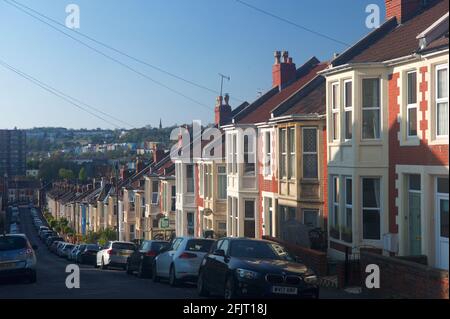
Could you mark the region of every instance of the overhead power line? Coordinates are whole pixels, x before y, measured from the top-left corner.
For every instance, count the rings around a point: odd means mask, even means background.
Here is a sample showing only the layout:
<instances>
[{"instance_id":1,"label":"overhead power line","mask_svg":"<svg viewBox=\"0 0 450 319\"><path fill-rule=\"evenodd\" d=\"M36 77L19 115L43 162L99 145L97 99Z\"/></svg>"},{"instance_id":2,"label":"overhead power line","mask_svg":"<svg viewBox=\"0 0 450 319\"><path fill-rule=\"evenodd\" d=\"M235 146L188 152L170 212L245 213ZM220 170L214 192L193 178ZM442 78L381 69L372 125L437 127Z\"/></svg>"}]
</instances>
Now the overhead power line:
<instances>
[{"instance_id":1,"label":"overhead power line","mask_svg":"<svg viewBox=\"0 0 450 319\"><path fill-rule=\"evenodd\" d=\"M194 86L210 92L211 93L218 94L218 91L201 84L195 82L173 73L153 64L131 55L132 54L127 53L93 37L79 31L75 29L68 29L76 34L85 38L114 52L119 54L141 64L156 70L160 72ZM19 2L14 0L3 0L6 2L10 2L9 4L14 6L19 9L17 6L20 6L48 20L49 21L66 29L66 26L58 21L42 13ZM239 102L243 102L243 100L235 97L230 98Z\"/></svg>"},{"instance_id":2,"label":"overhead power line","mask_svg":"<svg viewBox=\"0 0 450 319\"><path fill-rule=\"evenodd\" d=\"M111 125L116 128L120 129L121 127L107 119L87 109L79 104L89 105L64 93L41 81L30 75L29 75L22 71L12 66L0 59L0 66L1 66L15 73L21 77L38 86L48 92L56 96L70 104L74 106ZM98 112L104 113L96 109L94 109ZM91 105L90 108L94 108Z\"/></svg>"},{"instance_id":3,"label":"overhead power line","mask_svg":"<svg viewBox=\"0 0 450 319\"><path fill-rule=\"evenodd\" d=\"M7 0L4 0L4 2L15 7L21 11L53 29L65 35L80 44L99 54L108 59L137 74L151 82L160 86L194 103L210 110L213 108L209 106L188 96L187 95L164 84L156 80L123 62L113 57L90 45L75 37L70 34L65 32L49 23L43 20L35 15L12 3Z\"/></svg>"},{"instance_id":4,"label":"overhead power line","mask_svg":"<svg viewBox=\"0 0 450 319\"><path fill-rule=\"evenodd\" d=\"M327 35L304 26L272 13L265 10L257 7L246 2L241 0L234 0L237 2L254 10L266 15L284 22L289 24L302 30L316 35L334 42L344 46L350 47L350 44L344 42Z\"/></svg>"}]
</instances>

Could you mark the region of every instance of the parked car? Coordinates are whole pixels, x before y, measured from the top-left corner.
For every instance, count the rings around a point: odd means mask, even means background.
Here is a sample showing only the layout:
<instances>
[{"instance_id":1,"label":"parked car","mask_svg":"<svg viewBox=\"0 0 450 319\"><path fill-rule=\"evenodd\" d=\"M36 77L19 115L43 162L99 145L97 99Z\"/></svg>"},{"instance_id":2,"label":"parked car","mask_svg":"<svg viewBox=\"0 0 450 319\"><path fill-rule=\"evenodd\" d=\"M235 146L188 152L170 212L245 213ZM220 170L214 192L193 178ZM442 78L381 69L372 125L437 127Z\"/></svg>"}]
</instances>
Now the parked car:
<instances>
[{"instance_id":1,"label":"parked car","mask_svg":"<svg viewBox=\"0 0 450 319\"><path fill-rule=\"evenodd\" d=\"M49 247L50 252L55 253L56 255L57 248L59 244L63 242L62 238L61 240L55 240Z\"/></svg>"},{"instance_id":2,"label":"parked car","mask_svg":"<svg viewBox=\"0 0 450 319\"><path fill-rule=\"evenodd\" d=\"M160 254L154 259L153 270L153 279L156 283L161 278L168 278L170 286L176 286L181 281L196 280L202 259L209 250L215 241L211 239L207 239L188 237L178 237L173 240L171 247L166 251Z\"/></svg>"},{"instance_id":3,"label":"parked car","mask_svg":"<svg viewBox=\"0 0 450 319\"><path fill-rule=\"evenodd\" d=\"M56 255L61 257L62 255L62 250L67 243L65 242L60 242L57 247L56 250Z\"/></svg>"},{"instance_id":4,"label":"parked car","mask_svg":"<svg viewBox=\"0 0 450 319\"><path fill-rule=\"evenodd\" d=\"M77 262L83 264L87 264L96 266L96 264L97 252L103 249L99 246L95 244L89 244L81 251L80 249L80 252L77 257Z\"/></svg>"},{"instance_id":5,"label":"parked car","mask_svg":"<svg viewBox=\"0 0 450 319\"><path fill-rule=\"evenodd\" d=\"M139 277L144 277L151 276L152 270L153 261L156 256L162 251L166 250L170 247L170 243L166 241L149 240L145 240L137 250L131 254L127 261L127 269L126 267L127 274L132 274L136 271Z\"/></svg>"},{"instance_id":6,"label":"parked car","mask_svg":"<svg viewBox=\"0 0 450 319\"><path fill-rule=\"evenodd\" d=\"M45 243L47 239L47 238L55 236L56 236L59 234L55 231L49 231L47 232L43 232L42 239L43 242Z\"/></svg>"},{"instance_id":7,"label":"parked car","mask_svg":"<svg viewBox=\"0 0 450 319\"><path fill-rule=\"evenodd\" d=\"M228 299L243 297L252 298L299 298L303 297L312 298L319 298L319 289L314 272L288 253L282 245L271 241L242 238L222 238L215 243L210 252L205 257L200 268L197 285L199 294L204 297L209 294L220 295Z\"/></svg>"},{"instance_id":8,"label":"parked car","mask_svg":"<svg viewBox=\"0 0 450 319\"><path fill-rule=\"evenodd\" d=\"M25 234L9 234L7 235L0 235L0 277L14 277L16 276L28 278L29 282L32 283L36 282L36 256L34 251L38 247L31 245Z\"/></svg>"},{"instance_id":9,"label":"parked car","mask_svg":"<svg viewBox=\"0 0 450 319\"><path fill-rule=\"evenodd\" d=\"M61 249L60 257L68 259L70 253L75 246L75 245L70 243L66 243Z\"/></svg>"},{"instance_id":10,"label":"parked car","mask_svg":"<svg viewBox=\"0 0 450 319\"><path fill-rule=\"evenodd\" d=\"M74 258L79 246L80 245L74 245L72 249L71 248L67 255L67 259L71 261L74 261Z\"/></svg>"},{"instance_id":11,"label":"parked car","mask_svg":"<svg viewBox=\"0 0 450 319\"><path fill-rule=\"evenodd\" d=\"M104 269L106 269L110 266L120 267L126 269L127 260L130 255L135 251L135 244L131 242L117 241L110 241L104 248L97 253L96 266L100 266Z\"/></svg>"},{"instance_id":12,"label":"parked car","mask_svg":"<svg viewBox=\"0 0 450 319\"><path fill-rule=\"evenodd\" d=\"M79 263L79 256L82 250L83 252L87 244L79 244L78 246L77 244L76 250L72 252L72 258L71 260L77 263Z\"/></svg>"},{"instance_id":13,"label":"parked car","mask_svg":"<svg viewBox=\"0 0 450 319\"><path fill-rule=\"evenodd\" d=\"M63 238L59 236L52 236L48 238L47 237L46 244L49 248L53 242L56 241L63 241Z\"/></svg>"}]
</instances>

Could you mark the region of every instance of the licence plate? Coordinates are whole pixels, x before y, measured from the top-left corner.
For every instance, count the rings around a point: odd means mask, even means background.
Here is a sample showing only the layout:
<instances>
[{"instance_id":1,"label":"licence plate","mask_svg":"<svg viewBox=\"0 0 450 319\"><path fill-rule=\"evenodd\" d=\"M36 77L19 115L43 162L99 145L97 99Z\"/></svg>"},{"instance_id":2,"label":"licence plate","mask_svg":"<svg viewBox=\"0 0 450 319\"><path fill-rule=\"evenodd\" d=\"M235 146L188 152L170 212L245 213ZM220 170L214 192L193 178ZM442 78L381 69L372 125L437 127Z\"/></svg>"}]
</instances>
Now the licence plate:
<instances>
[{"instance_id":1,"label":"licence plate","mask_svg":"<svg viewBox=\"0 0 450 319\"><path fill-rule=\"evenodd\" d=\"M15 263L0 263L0 269L6 269L13 268L15 267Z\"/></svg>"},{"instance_id":2,"label":"licence plate","mask_svg":"<svg viewBox=\"0 0 450 319\"><path fill-rule=\"evenodd\" d=\"M294 287L287 287L277 286L273 286L272 289L272 293L279 294L296 295L298 290Z\"/></svg>"}]
</instances>

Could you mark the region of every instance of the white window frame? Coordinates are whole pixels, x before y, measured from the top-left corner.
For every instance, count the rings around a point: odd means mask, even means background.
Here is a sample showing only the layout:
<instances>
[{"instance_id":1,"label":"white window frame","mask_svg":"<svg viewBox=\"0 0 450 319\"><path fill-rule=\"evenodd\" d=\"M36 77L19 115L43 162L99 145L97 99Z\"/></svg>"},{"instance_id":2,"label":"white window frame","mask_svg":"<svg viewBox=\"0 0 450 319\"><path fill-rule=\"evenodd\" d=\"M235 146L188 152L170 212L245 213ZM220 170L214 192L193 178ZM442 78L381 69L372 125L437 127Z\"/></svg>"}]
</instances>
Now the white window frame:
<instances>
[{"instance_id":1,"label":"white window frame","mask_svg":"<svg viewBox=\"0 0 450 319\"><path fill-rule=\"evenodd\" d=\"M344 179L344 189L345 195L344 202L345 206L344 219L344 224L346 228L347 226L349 221L347 219L347 209L351 209L352 213L352 220L353 218L353 197L352 199L352 203L350 204L347 203L347 197L348 193L347 184L347 180L350 180L352 184L352 192L354 187L353 182L353 178L349 176L345 176ZM350 228L352 229L352 233L353 231L352 221L350 221ZM353 195L351 194L350 194L351 196Z\"/></svg>"},{"instance_id":2,"label":"white window frame","mask_svg":"<svg viewBox=\"0 0 450 319\"><path fill-rule=\"evenodd\" d=\"M288 163L287 152L287 128L281 128L280 131L280 151L281 157L280 164L284 166L284 173L280 166L280 176L282 179L286 179L288 175L288 168L287 161ZM284 139L284 144L283 141L283 137ZM284 153L283 151L284 148Z\"/></svg>"},{"instance_id":3,"label":"white window frame","mask_svg":"<svg viewBox=\"0 0 450 319\"><path fill-rule=\"evenodd\" d=\"M152 189L152 193L151 204L155 205L159 204L159 194L160 196L159 189L159 182L154 180L151 181ZM153 187L153 186L155 182L158 183L158 188L156 192ZM155 196L156 194L156 201L154 201Z\"/></svg>"},{"instance_id":4,"label":"white window frame","mask_svg":"<svg viewBox=\"0 0 450 319\"><path fill-rule=\"evenodd\" d=\"M290 179L295 179L296 177L296 128L297 127L293 126L288 128L287 132L288 132L286 143L287 143L287 153L288 157L287 162L288 162L287 171L287 178ZM291 139L290 141L291 133L293 131L292 137L293 139L293 149L291 149ZM293 159L292 164L291 161L292 157Z\"/></svg>"},{"instance_id":5,"label":"white window frame","mask_svg":"<svg viewBox=\"0 0 450 319\"><path fill-rule=\"evenodd\" d=\"M263 171L264 176L271 176L272 174L272 133L269 131L265 131L264 134L264 160Z\"/></svg>"},{"instance_id":6,"label":"white window frame","mask_svg":"<svg viewBox=\"0 0 450 319\"><path fill-rule=\"evenodd\" d=\"M382 85L382 81L381 77L377 77L375 76L373 77L366 77L361 79L361 140L366 141L378 141L382 139L382 106L381 108L383 92ZM376 107L364 107L363 102L364 87L362 83L363 83L364 80L374 80L374 79L378 80L379 86L379 105ZM363 135L364 129L363 121L364 117L364 111L373 111L378 109L379 113L379 137L369 138L364 138L364 133Z\"/></svg>"},{"instance_id":7,"label":"white window frame","mask_svg":"<svg viewBox=\"0 0 450 319\"><path fill-rule=\"evenodd\" d=\"M353 137L353 86L353 81L350 79L344 81L343 86L343 92L344 100L343 98L344 108L344 140L347 141L351 141ZM347 112L351 112L352 114L350 121L351 129L351 137L347 138L346 134L347 132ZM351 95L352 99L350 101L350 106L346 106L347 94L346 85L350 83L352 92Z\"/></svg>"},{"instance_id":8,"label":"white window frame","mask_svg":"<svg viewBox=\"0 0 450 319\"><path fill-rule=\"evenodd\" d=\"M447 76L449 75L448 70L448 64L440 64L435 67L435 93L434 91L435 97L435 104L434 108L435 116L435 126L436 138L446 138L449 136L448 134L444 135L439 135L438 132L438 104L443 103L447 103L447 108L449 107L448 104L448 97L449 93L447 91L447 97L445 98L438 98L438 71L441 70L446 69L447 71ZM448 81L448 76L447 79L447 87L449 86ZM447 127L447 132L449 131L449 127Z\"/></svg>"},{"instance_id":9,"label":"white window frame","mask_svg":"<svg viewBox=\"0 0 450 319\"><path fill-rule=\"evenodd\" d=\"M406 113L406 128L407 138L417 138L418 136L418 127L419 129L418 122L418 115L417 100L419 95L417 94L418 82L417 72L416 70L412 70L406 73L406 102L407 106ZM417 74L416 75L416 103L410 104L408 103L409 97L408 92L409 94L409 74L413 73ZM410 119L409 118L409 112L412 108L416 110L416 135L410 135L409 126Z\"/></svg>"},{"instance_id":10,"label":"white window frame","mask_svg":"<svg viewBox=\"0 0 450 319\"><path fill-rule=\"evenodd\" d=\"M302 167L302 173L304 179L308 179L315 180L319 179L319 168L318 149L319 139L318 132L318 128L316 127L302 127L302 166L303 166L305 162L304 159L305 155L314 155L316 156L317 176L315 177L304 177L304 167ZM308 152L304 150L305 145L304 141L305 133L304 135L305 130L315 130L316 136L316 151L314 152Z\"/></svg>"},{"instance_id":11,"label":"white window frame","mask_svg":"<svg viewBox=\"0 0 450 319\"><path fill-rule=\"evenodd\" d=\"M360 180L361 200L360 206L361 208L361 237L364 242L381 242L383 235L383 213L382 209L383 205L383 201L382 184L383 180L381 176L361 176ZM364 238L364 210L375 211L379 211L380 223L380 239L372 239ZM379 179L379 199L380 201L379 208L370 207L366 208L364 206L364 200L363 183L364 179ZM354 185L351 186L354 187Z\"/></svg>"},{"instance_id":12,"label":"white window frame","mask_svg":"<svg viewBox=\"0 0 450 319\"><path fill-rule=\"evenodd\" d=\"M186 188L186 192L187 194L191 194L195 193L195 165L193 164L186 164L185 167ZM192 191L189 191L189 187L188 176L189 168L191 168L192 172Z\"/></svg>"},{"instance_id":13,"label":"white window frame","mask_svg":"<svg viewBox=\"0 0 450 319\"><path fill-rule=\"evenodd\" d=\"M203 197L205 193L204 180L204 167L205 167L203 163L199 163L198 165L199 169L199 193L201 197Z\"/></svg>"},{"instance_id":14,"label":"white window frame","mask_svg":"<svg viewBox=\"0 0 450 319\"><path fill-rule=\"evenodd\" d=\"M339 88L340 90L339 83L340 82L336 82L331 84L331 110L332 114L331 121L331 141L333 142L340 141L340 124L339 126L340 120L339 115L340 111ZM337 120L337 122L333 121L335 116L336 116ZM337 105L333 104L336 100ZM337 124L337 129L335 126L336 122ZM337 96L335 99L335 94L337 94ZM334 90L334 87L336 87L336 90ZM335 133L336 131L336 136L334 135Z\"/></svg>"},{"instance_id":15,"label":"white window frame","mask_svg":"<svg viewBox=\"0 0 450 319\"><path fill-rule=\"evenodd\" d=\"M226 169L225 165L218 165L217 168L217 189L217 199L220 200L224 200L228 197L226 195L227 183L227 176ZM225 197L223 197L223 198L219 196L219 190L220 178L218 177L224 177L225 183L224 187L225 189ZM225 171L221 173L218 169L222 167L223 168L224 166L225 170Z\"/></svg>"},{"instance_id":16,"label":"white window frame","mask_svg":"<svg viewBox=\"0 0 450 319\"><path fill-rule=\"evenodd\" d=\"M340 203L340 199L339 180L340 182L339 176L332 176L332 190L331 194L332 198L332 213L333 213L331 225L338 229L339 231L340 222L339 213ZM338 211L337 215L336 213L336 207ZM337 198L336 199L335 193L337 194ZM336 221L336 216L337 218L337 224ZM334 188L337 187L337 189Z\"/></svg>"}]
</instances>

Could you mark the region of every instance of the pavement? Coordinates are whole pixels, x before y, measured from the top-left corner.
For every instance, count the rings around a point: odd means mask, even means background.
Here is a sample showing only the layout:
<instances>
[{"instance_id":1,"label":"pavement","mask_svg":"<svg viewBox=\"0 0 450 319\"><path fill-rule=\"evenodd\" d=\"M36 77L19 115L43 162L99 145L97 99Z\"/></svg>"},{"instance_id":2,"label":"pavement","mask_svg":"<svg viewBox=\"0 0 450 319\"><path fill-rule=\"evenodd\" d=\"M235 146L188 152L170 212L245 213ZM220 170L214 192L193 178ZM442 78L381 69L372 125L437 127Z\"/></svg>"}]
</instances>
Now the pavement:
<instances>
[{"instance_id":1,"label":"pavement","mask_svg":"<svg viewBox=\"0 0 450 319\"><path fill-rule=\"evenodd\" d=\"M65 282L68 275L65 270L69 262L51 253L39 238L31 220L30 212L28 207L20 207L21 231L27 235L31 243L37 245L37 282L32 284L27 283L21 280L14 280L10 279L0 282L0 299L12 298L17 299L41 298L60 299L94 299L98 298L105 299L199 299L195 285L187 283L179 287L170 287L166 282L155 283L150 279L142 279L128 275L122 270L109 269L105 270L97 269L92 266L80 265L80 288L67 288ZM320 299L347 299L363 297L332 288L321 288Z\"/></svg>"}]
</instances>

